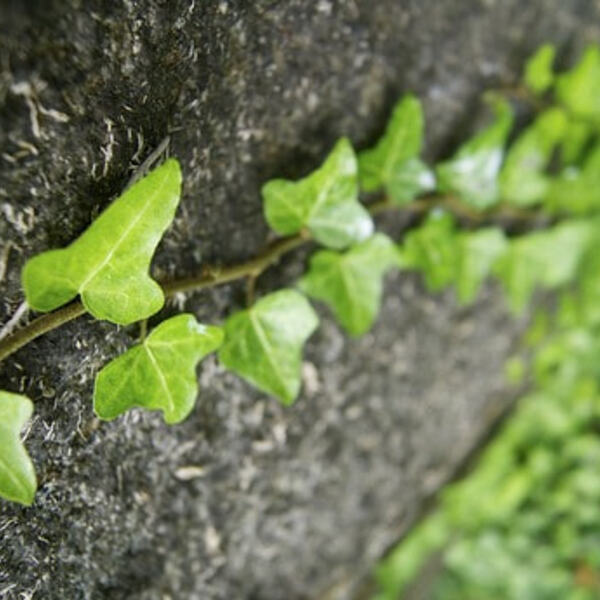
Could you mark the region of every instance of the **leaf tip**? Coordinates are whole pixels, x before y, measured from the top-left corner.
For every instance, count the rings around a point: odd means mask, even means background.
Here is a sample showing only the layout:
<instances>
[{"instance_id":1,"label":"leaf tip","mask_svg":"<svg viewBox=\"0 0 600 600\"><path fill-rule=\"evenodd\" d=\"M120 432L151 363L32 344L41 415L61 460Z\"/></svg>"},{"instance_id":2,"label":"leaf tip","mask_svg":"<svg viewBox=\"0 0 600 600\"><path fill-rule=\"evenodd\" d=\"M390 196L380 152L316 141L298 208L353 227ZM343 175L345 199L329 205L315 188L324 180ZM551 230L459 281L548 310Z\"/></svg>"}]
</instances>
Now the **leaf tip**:
<instances>
[{"instance_id":1,"label":"leaf tip","mask_svg":"<svg viewBox=\"0 0 600 600\"><path fill-rule=\"evenodd\" d=\"M166 173L170 177L174 178L177 185L181 186L182 180L182 171L181 166L178 160L174 157L170 157L155 170L155 172L162 172Z\"/></svg>"}]
</instances>

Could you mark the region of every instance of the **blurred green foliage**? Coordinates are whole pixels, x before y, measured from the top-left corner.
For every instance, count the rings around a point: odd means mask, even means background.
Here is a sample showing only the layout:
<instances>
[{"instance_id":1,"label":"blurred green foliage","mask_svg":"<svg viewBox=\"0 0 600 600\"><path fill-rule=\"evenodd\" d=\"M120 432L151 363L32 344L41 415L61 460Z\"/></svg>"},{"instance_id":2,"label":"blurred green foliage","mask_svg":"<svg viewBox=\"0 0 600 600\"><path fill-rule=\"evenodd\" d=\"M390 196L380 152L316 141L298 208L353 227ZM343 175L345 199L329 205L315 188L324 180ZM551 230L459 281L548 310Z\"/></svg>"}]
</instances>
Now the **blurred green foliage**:
<instances>
[{"instance_id":1,"label":"blurred green foliage","mask_svg":"<svg viewBox=\"0 0 600 600\"><path fill-rule=\"evenodd\" d=\"M486 450L469 476L443 490L437 512L418 526L378 569L377 578L381 586L380 600L400 599L402 590L434 552L442 551L442 568L431 592L431 600L549 599L590 600L600 597L600 355L600 327L597 315L586 314L581 294L563 297L550 332L543 333L545 340L535 355L532 367L534 383L532 392L521 399L517 410L498 436ZM540 335L540 322L546 318L537 318L530 332L534 338Z\"/></svg>"},{"instance_id":2,"label":"blurred green foliage","mask_svg":"<svg viewBox=\"0 0 600 600\"><path fill-rule=\"evenodd\" d=\"M528 393L520 399L514 412L478 460L470 475L442 490L435 512L423 520L377 568L378 600L396 600L427 564L436 571L426 597L431 600L592 600L600 598L600 226L597 215L600 208L600 49L590 47L571 71L558 75L551 72L555 50L545 46L526 67L525 85L546 102L553 86L557 102L517 138L499 173L502 202L521 206L535 204L551 215L564 217L563 223L542 232L534 232L502 244L497 233L488 240L501 255L490 269L499 277L515 310L524 307L537 283L557 291L555 307L538 310L523 341L523 352L506 364L507 379L515 384L526 380ZM454 282L451 241L457 235L446 215L441 221L424 223L421 231L411 233L404 246L412 267L425 271L428 285L435 289ZM429 266L436 251L435 271Z\"/></svg>"}]
</instances>

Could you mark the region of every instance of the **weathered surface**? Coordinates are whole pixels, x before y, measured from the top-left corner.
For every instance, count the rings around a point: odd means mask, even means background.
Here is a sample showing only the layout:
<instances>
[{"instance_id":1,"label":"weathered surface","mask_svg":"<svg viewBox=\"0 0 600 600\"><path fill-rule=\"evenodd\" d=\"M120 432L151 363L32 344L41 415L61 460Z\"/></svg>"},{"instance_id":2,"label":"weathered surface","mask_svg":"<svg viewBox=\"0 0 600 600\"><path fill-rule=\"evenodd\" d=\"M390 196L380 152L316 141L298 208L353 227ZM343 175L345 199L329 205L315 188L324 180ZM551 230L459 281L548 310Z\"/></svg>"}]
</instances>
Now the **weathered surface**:
<instances>
[{"instance_id":1,"label":"weathered surface","mask_svg":"<svg viewBox=\"0 0 600 600\"><path fill-rule=\"evenodd\" d=\"M194 414L181 426L165 427L158 415L135 412L111 424L97 424L90 409L93 374L137 334L83 318L35 342L0 366L0 388L27 393L36 400L36 414L26 440L42 481L35 505L28 510L0 502L0 598L91 599L253 599L346 598L387 544L407 528L427 497L449 477L507 399L500 370L522 325L508 318L497 293L489 288L473 309L457 310L450 295L428 297L416 278L398 275L389 280L384 310L374 331L359 341L349 341L327 317L308 347L303 398L290 410L255 392L209 359L200 370L201 396ZM531 0L431 1L201 1L0 0L0 323L6 320L21 300L19 270L27 256L71 241L122 188L135 167L170 133L171 151L184 165L185 195L177 219L158 251L155 273L160 277L193 272L207 262L231 263L255 254L269 235L261 215L259 185L272 175L299 176L315 166L338 136L346 133L360 147L372 142L380 132L392 102L404 90L415 90L426 102L429 156L446 154L472 118L481 89L514 79L528 53L543 41L554 40L568 53L598 34L600 7L596 1ZM235 285L181 299L164 314L183 308L215 323L241 302L241 287ZM306 257L300 252L260 280L260 293L294 282ZM183 482L181 467L198 466L192 479Z\"/></svg>"}]
</instances>

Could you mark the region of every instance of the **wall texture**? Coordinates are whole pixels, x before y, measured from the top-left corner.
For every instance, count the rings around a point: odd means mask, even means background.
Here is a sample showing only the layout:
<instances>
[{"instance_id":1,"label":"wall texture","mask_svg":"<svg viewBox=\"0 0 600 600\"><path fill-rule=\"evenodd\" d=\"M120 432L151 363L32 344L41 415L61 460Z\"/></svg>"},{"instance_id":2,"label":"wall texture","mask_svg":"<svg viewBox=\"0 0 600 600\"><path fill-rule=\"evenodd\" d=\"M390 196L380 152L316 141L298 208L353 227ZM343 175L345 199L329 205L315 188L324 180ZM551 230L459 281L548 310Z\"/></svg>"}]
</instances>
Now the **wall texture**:
<instances>
[{"instance_id":1,"label":"wall texture","mask_svg":"<svg viewBox=\"0 0 600 600\"><path fill-rule=\"evenodd\" d=\"M185 424L167 428L156 414L133 412L109 425L93 419L91 396L94 372L128 345L138 332L83 318L40 339L0 365L0 388L27 393L36 401L36 412L26 439L41 480L34 506L26 510L0 501L0 598L177 600L349 598L383 550L418 517L426 499L450 476L510 399L500 371L524 324L508 317L497 289L488 288L472 309L457 309L451 295L428 296L417 278L403 274L389 277L382 316L371 334L350 342L323 310L323 325L307 346L304 394L294 407L285 409L221 369L212 357L199 370L201 390L197 407ZM231 264L256 254L270 237L261 214L260 185L272 175L298 177L315 167L338 137L347 134L359 148L372 143L381 132L392 103L403 91L414 90L426 104L428 157L446 156L478 117L481 90L516 80L525 57L541 42L555 40L566 59L599 33L600 3L594 0L405 0L167 0L0 0L0 323L7 320L22 300L18 272L29 255L72 241L124 186L134 168L169 134L171 152L183 165L185 181L183 203L156 256L154 272L160 279L197 271L205 264ZM237 284L176 299L160 316L184 309L214 323L243 303L243 289ZM307 255L299 251L260 279L258 293L294 283ZM386 229L398 235L407 223L386 218Z\"/></svg>"}]
</instances>

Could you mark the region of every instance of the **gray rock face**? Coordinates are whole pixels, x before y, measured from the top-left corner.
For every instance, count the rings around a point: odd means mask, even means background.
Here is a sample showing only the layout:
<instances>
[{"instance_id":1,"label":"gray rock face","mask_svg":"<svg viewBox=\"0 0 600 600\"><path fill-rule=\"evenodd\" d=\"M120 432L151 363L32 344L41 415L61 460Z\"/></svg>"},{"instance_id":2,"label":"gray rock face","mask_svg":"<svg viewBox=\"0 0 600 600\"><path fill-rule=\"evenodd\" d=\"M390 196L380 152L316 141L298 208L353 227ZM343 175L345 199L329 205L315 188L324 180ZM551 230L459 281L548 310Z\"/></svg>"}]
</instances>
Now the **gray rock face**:
<instances>
[{"instance_id":1,"label":"gray rock face","mask_svg":"<svg viewBox=\"0 0 600 600\"><path fill-rule=\"evenodd\" d=\"M323 325L309 343L304 368L304 395L287 410L226 372L211 357L198 371L202 389L196 410L184 424L167 428L158 415L134 411L109 425L96 422L91 409L92 378L99 368L133 341L138 332L83 318L34 342L0 365L0 388L27 393L37 404L27 441L41 481L34 507L25 509L0 501L0 599L252 599L349 598L383 550L413 522L426 500L453 472L509 399L500 371L523 325L507 317L497 290L488 288L473 308L458 310L450 294L431 297L416 278L402 274L390 277L380 320L369 336L350 342L323 310ZM204 264L231 264L253 256L268 242L269 234L261 213L260 185L271 176L299 177L316 166L338 137L347 134L359 148L372 143L381 132L392 103L403 91L415 91L426 104L429 158L446 155L470 125L482 90L515 79L526 56L540 43L553 39L567 56L599 33L600 6L597 1L521 0L422 1L307 0L205 1L0 0L0 323L7 320L22 299L18 272L28 256L72 241L124 186L134 169L170 134L170 152L184 165L184 197L175 222L160 247L153 267L156 277L167 278L199 271ZM175 299L154 321L183 309L215 323L243 304L243 286L236 284ZM307 253L297 252L259 280L259 294L293 283L303 268ZM385 226L396 235L407 224L389 217Z\"/></svg>"}]
</instances>

